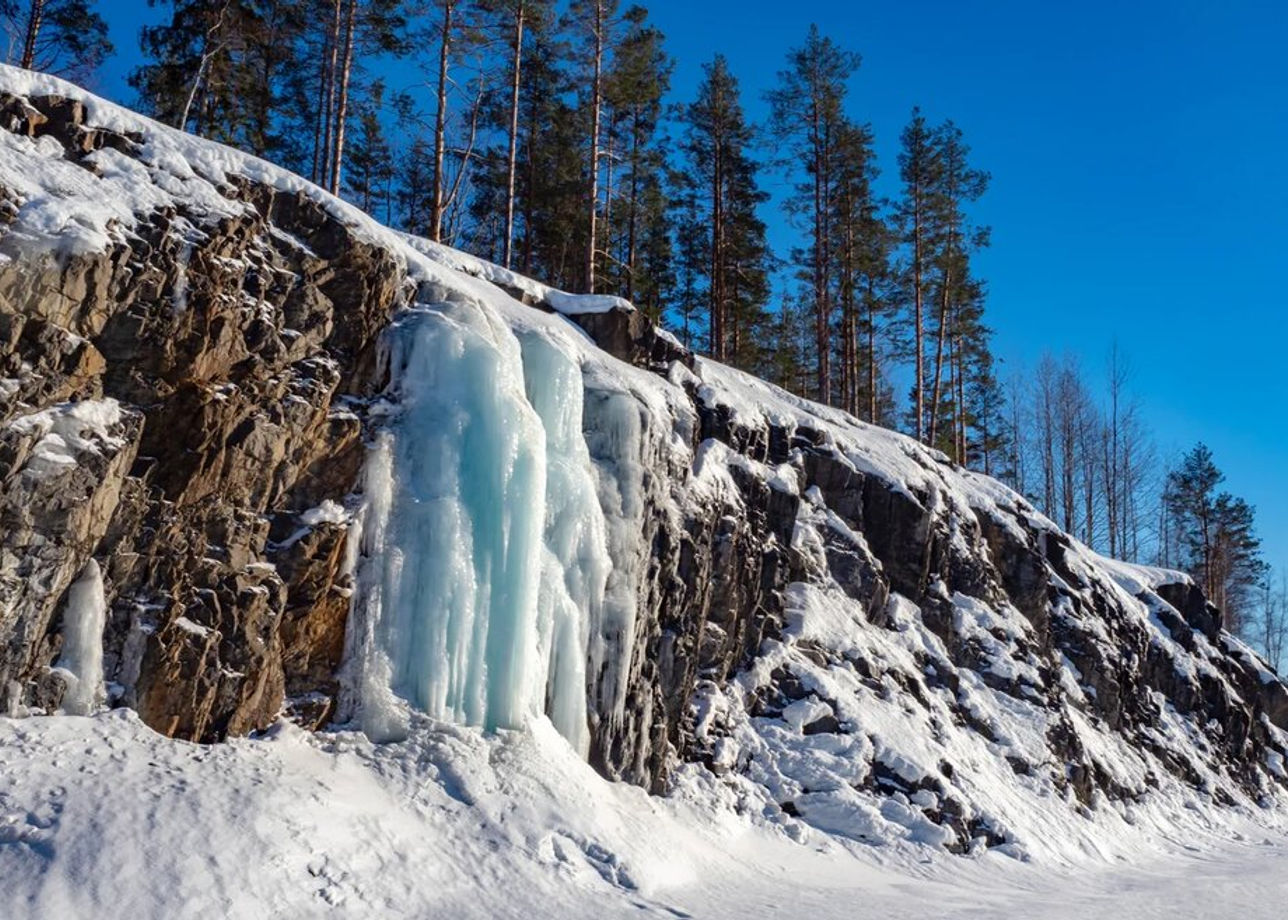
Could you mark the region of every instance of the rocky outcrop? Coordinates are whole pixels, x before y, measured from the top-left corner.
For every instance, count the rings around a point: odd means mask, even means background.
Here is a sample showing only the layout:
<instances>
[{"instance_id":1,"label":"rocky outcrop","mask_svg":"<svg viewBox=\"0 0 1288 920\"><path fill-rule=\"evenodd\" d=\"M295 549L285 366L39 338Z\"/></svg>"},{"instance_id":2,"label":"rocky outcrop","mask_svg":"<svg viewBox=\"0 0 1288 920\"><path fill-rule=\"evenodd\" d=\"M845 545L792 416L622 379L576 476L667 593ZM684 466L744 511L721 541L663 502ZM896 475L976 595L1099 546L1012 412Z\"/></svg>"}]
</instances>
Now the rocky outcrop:
<instances>
[{"instance_id":1,"label":"rocky outcrop","mask_svg":"<svg viewBox=\"0 0 1288 920\"><path fill-rule=\"evenodd\" d=\"M361 422L345 403L377 388L376 340L402 295L402 269L393 253L372 245L310 197L234 178L222 191L239 213L216 220L178 206L152 211L101 251L68 254L30 250L0 229L0 343L0 562L0 709L58 706L57 692L41 676L59 652L59 605L70 582L91 555L101 560L111 605L106 650L113 702L136 707L152 727L175 736L206 741L263 727L276 719L286 699L313 725L326 721L343 643L347 596L342 523L302 524L299 513L350 492L364 455ZM0 121L6 131L61 146L65 158L90 171L103 168L85 156L99 149L137 152L139 138L85 125L85 106L63 98L0 96ZM62 413L85 400L99 400L120 416L74 445L76 452L52 468L31 450L41 431L29 419Z\"/></svg>"},{"instance_id":2,"label":"rocky outcrop","mask_svg":"<svg viewBox=\"0 0 1288 920\"><path fill-rule=\"evenodd\" d=\"M667 470L667 488L652 491L645 537L654 563L639 586L642 629L633 655L632 722L598 734L594 756L602 771L661 789L675 763L694 757L723 772L732 762L755 776L756 744L743 741L740 756L729 752L740 729L782 720L785 709L809 701L818 711L795 731L828 749L864 736L866 718L837 718L847 707L862 712L862 701L829 699L840 675L932 720L948 719L998 748L1008 728L981 715L978 692L1031 709L1044 739L1042 749L1004 753L1010 768L1088 806L1101 798L1138 801L1163 781L1160 774L1213 792L1219 799L1260 798L1286 775L1263 767L1283 756L1288 727L1284 685L1241 643L1221 630L1220 614L1187 577L1107 561L1075 543L1010 490L953 467L946 459L780 393L787 412L756 414L719 386L680 371L698 423L690 432L691 467ZM966 771L945 759L914 783L899 779L871 748L860 788L882 795L933 791L932 822L951 828L953 846L965 847L977 836L996 844L1008 840L1000 822L981 815L952 777ZM852 629L885 632L897 644L910 635L908 611L915 617L915 649L905 660L893 659L882 644L795 640L790 626L792 584L815 584L857 603ZM651 357L652 339L631 340L630 330L610 320L600 345L624 360L677 378L674 359L663 371ZM712 458L731 475L726 489L713 492L702 485L702 466ZM1128 771L1105 755L1106 734L1147 765ZM865 458L864 442L886 439L898 447L897 457ZM727 696L723 717L712 718L712 692ZM786 795L780 804L792 815L807 811ZM668 463L660 454L641 461L662 471ZM1176 732L1177 716L1190 723L1189 735ZM926 731L912 720L909 734Z\"/></svg>"},{"instance_id":3,"label":"rocky outcrop","mask_svg":"<svg viewBox=\"0 0 1288 920\"><path fill-rule=\"evenodd\" d=\"M1104 799L1130 804L1170 782L1229 799L1256 800L1288 777L1288 689L1221 626L1220 615L1183 576L1109 562L1069 539L1013 492L909 441L696 358L626 305L569 314L602 349L584 368L586 442L598 472L633 494L611 575L635 600L626 646L609 651L627 672L621 689L590 674L591 761L602 773L662 791L675 768L689 761L768 788L781 811L858 838L878 819L956 849L1011 842L1008 813L986 790L1011 786L1087 809ZM105 649L110 699L168 735L208 742L264 727L283 714L314 728L333 717L352 591L350 514L382 379L381 330L409 300L471 302L462 271L549 311L559 294L464 256L380 234L319 191L201 147L204 172L158 159L149 137L66 96L0 93L0 129L13 155L53 161L67 183L137 172L139 184L162 190L129 215L91 228L94 245L34 245L33 189L0 171L0 654L0 710L57 709L62 689L56 670L67 590L91 557L100 563L109 605ZM616 361L666 396L663 409L603 371ZM411 277L406 246L444 266L441 278Z\"/></svg>"}]
</instances>

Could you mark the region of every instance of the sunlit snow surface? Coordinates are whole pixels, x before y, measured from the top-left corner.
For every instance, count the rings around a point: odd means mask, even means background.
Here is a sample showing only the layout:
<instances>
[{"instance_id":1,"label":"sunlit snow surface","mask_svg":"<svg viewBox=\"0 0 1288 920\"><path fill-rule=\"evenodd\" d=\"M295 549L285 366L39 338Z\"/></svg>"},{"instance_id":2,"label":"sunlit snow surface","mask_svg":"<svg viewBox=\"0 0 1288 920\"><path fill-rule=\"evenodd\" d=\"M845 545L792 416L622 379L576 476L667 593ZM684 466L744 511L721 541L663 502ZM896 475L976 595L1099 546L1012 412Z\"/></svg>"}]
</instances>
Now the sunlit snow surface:
<instances>
[{"instance_id":1,"label":"sunlit snow surface","mask_svg":"<svg viewBox=\"0 0 1288 920\"><path fill-rule=\"evenodd\" d=\"M1234 814L1218 822L1178 805L1169 806L1166 826L1146 834L1107 831L1098 846L1071 850L1058 860L1024 863L993 853L961 858L896 841L876 848L755 819L756 799L713 784L702 771L684 770L676 796L663 799L597 777L545 720L489 739L476 730L412 720L407 741L376 746L359 733L309 735L284 724L261 738L207 746L162 740L125 709L96 716L0 720L0 914L7 920L151 920L245 918L638 918L854 918L1079 918L1278 920L1288 889L1288 834Z\"/></svg>"}]
</instances>

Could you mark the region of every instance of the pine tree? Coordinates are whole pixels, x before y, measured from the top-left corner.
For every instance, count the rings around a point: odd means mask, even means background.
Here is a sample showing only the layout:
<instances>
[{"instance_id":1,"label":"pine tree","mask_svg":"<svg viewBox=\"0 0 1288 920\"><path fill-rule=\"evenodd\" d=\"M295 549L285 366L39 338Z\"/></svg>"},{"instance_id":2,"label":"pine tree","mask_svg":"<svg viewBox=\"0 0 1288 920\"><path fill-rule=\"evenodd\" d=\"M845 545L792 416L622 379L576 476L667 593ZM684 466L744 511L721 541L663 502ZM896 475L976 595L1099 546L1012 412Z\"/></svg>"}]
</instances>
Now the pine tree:
<instances>
[{"instance_id":1,"label":"pine tree","mask_svg":"<svg viewBox=\"0 0 1288 920\"><path fill-rule=\"evenodd\" d=\"M778 74L778 86L767 95L771 107L770 122L772 136L786 154L805 164L808 181L799 186L795 209L808 215L810 244L805 254L813 307L815 366L815 396L824 403L832 402L831 337L832 312L830 282L831 262L829 213L833 182L834 148L844 118L843 107L848 81L861 62L857 54L844 50L812 25L804 45L788 53L788 68Z\"/></svg>"},{"instance_id":2,"label":"pine tree","mask_svg":"<svg viewBox=\"0 0 1288 920\"><path fill-rule=\"evenodd\" d=\"M108 36L108 25L88 0L6 0L0 3L0 16L9 52L6 61L22 67L57 74L75 80L87 80L114 50Z\"/></svg>"},{"instance_id":3,"label":"pine tree","mask_svg":"<svg viewBox=\"0 0 1288 920\"><path fill-rule=\"evenodd\" d=\"M545 35L533 44L523 93L522 116L522 167L519 171L516 206L520 216L520 235L517 242L522 272L537 275L564 289L574 289L584 283L584 258L588 228L586 220L584 132L578 110L566 99L572 89L568 73L560 66L565 59L566 47L555 35Z\"/></svg>"},{"instance_id":4,"label":"pine tree","mask_svg":"<svg viewBox=\"0 0 1288 920\"><path fill-rule=\"evenodd\" d=\"M811 315L813 311L813 293L806 284L794 297L785 300L775 315L771 330L771 349L766 377L782 388L799 393L807 390L811 374L809 359L814 333Z\"/></svg>"},{"instance_id":5,"label":"pine tree","mask_svg":"<svg viewBox=\"0 0 1288 920\"><path fill-rule=\"evenodd\" d=\"M572 0L567 11L566 23L583 38L580 53L582 67L581 84L584 90L587 119L588 152L586 170L586 232L583 289L592 294L597 290L597 268L600 256L600 227L599 223L605 98L605 79L609 61L615 44L618 25L618 0Z\"/></svg>"},{"instance_id":6,"label":"pine tree","mask_svg":"<svg viewBox=\"0 0 1288 920\"><path fill-rule=\"evenodd\" d=\"M446 148L447 139L450 74L453 46L459 26L456 17L460 0L436 0L439 16L436 38L437 69L435 83L435 100L433 138L434 144L431 179L431 209L429 237L436 242L442 240L444 215L447 207Z\"/></svg>"},{"instance_id":7,"label":"pine tree","mask_svg":"<svg viewBox=\"0 0 1288 920\"><path fill-rule=\"evenodd\" d=\"M1255 535L1254 509L1242 499L1218 489L1225 477L1215 464L1210 450L1201 442L1183 458L1180 466L1168 477L1167 508L1177 522L1181 557L1191 574L1203 587L1208 599L1225 612L1227 627L1235 633L1242 627L1250 593L1265 575L1266 567L1260 556L1260 539Z\"/></svg>"},{"instance_id":8,"label":"pine tree","mask_svg":"<svg viewBox=\"0 0 1288 920\"><path fill-rule=\"evenodd\" d=\"M173 9L168 22L142 28L139 48L149 61L132 71L129 82L139 95L141 108L159 120L218 140L237 143L242 122L240 93L249 80L240 62L246 51L245 33L253 15L243 0L223 0L215 5L196 0L160 0Z\"/></svg>"},{"instance_id":9,"label":"pine tree","mask_svg":"<svg viewBox=\"0 0 1288 920\"><path fill-rule=\"evenodd\" d=\"M349 165L344 177L347 196L369 214L375 214L378 199L387 197L388 189L394 174L392 151L381 120L385 92L383 81L377 80L370 85L368 98L358 106L356 119L358 129L349 153Z\"/></svg>"},{"instance_id":10,"label":"pine tree","mask_svg":"<svg viewBox=\"0 0 1288 920\"><path fill-rule=\"evenodd\" d=\"M307 6L300 0L258 0L244 40L247 49L243 65L245 72L242 100L245 110L246 129L238 144L253 153L290 167L298 166L302 159L299 139L284 122L282 115L292 79L299 69L298 44L306 29Z\"/></svg>"},{"instance_id":11,"label":"pine tree","mask_svg":"<svg viewBox=\"0 0 1288 920\"><path fill-rule=\"evenodd\" d=\"M685 169L675 169L670 173L672 215L675 225L675 297L667 319L686 348L713 354L709 337L710 315L703 324L704 283L709 267L707 248L710 225L699 202L700 193L692 175Z\"/></svg>"},{"instance_id":12,"label":"pine tree","mask_svg":"<svg viewBox=\"0 0 1288 920\"><path fill-rule=\"evenodd\" d=\"M872 189L877 174L871 128L842 119L839 125L834 147L833 186L829 224L834 238L829 248L834 258L835 298L840 310L836 354L840 370L840 406L850 413L876 418L880 387L878 339L888 304L892 237L880 214L881 206Z\"/></svg>"},{"instance_id":13,"label":"pine tree","mask_svg":"<svg viewBox=\"0 0 1288 920\"><path fill-rule=\"evenodd\" d=\"M982 312L982 289L970 276L970 255L988 241L988 229L972 226L964 208L985 193L989 175L968 165L969 150L960 131L950 120L933 132L932 140L938 165L929 197L923 242L929 242L936 279L938 305L930 405L929 442L940 447L941 415L945 408L958 422L947 439L948 453L960 462L965 462L965 432L962 382L967 375L966 360L987 350L985 343L977 340ZM953 380L946 400L943 389L946 358Z\"/></svg>"},{"instance_id":14,"label":"pine tree","mask_svg":"<svg viewBox=\"0 0 1288 920\"><path fill-rule=\"evenodd\" d=\"M622 16L622 28L604 84L604 102L609 115L609 149L608 176L613 176L619 164L624 172L615 190L611 180L606 190L605 214L616 214L616 221L605 219L604 248L608 286L629 300L637 300L636 289L649 283L638 269L641 241L650 231L648 224L665 222L665 207L657 207L665 161L655 142L662 113L662 99L668 89L673 63L664 51L662 33L647 23L645 9L634 5Z\"/></svg>"},{"instance_id":15,"label":"pine tree","mask_svg":"<svg viewBox=\"0 0 1288 920\"><path fill-rule=\"evenodd\" d=\"M970 351L957 375L960 386L958 401L961 406L960 451L961 462L988 475L1005 479L1014 478L1014 472L1008 468L1013 456L1007 422L1007 398L995 371L996 362L988 346L986 330L966 339L966 346Z\"/></svg>"},{"instance_id":16,"label":"pine tree","mask_svg":"<svg viewBox=\"0 0 1288 920\"><path fill-rule=\"evenodd\" d=\"M429 166L432 154L432 143L423 136L417 136L409 143L396 169L397 190L395 196L398 212L398 224L406 233L425 237L429 228L431 208L430 184L431 180Z\"/></svg>"},{"instance_id":17,"label":"pine tree","mask_svg":"<svg viewBox=\"0 0 1288 920\"><path fill-rule=\"evenodd\" d=\"M935 189L939 186L942 169L932 132L920 110L914 107L911 119L901 135L901 150L898 160L904 193L897 210L903 242L911 249L904 280L905 298L912 309L911 321L914 374L912 398L913 430L918 440L926 441L925 347L925 299L930 257L929 232Z\"/></svg>"},{"instance_id":18,"label":"pine tree","mask_svg":"<svg viewBox=\"0 0 1288 920\"><path fill-rule=\"evenodd\" d=\"M501 244L499 260L507 269L513 265L520 162L520 128L525 70L525 47L533 35L538 35L550 28L553 15L553 0L481 0L481 9L493 18L493 29L508 46L508 96L504 110L495 110L496 119L506 135L504 192L502 196L504 220L500 233Z\"/></svg>"},{"instance_id":19,"label":"pine tree","mask_svg":"<svg viewBox=\"0 0 1288 920\"><path fill-rule=\"evenodd\" d=\"M669 216L670 203L661 174L651 173L641 184L638 199L639 214L631 262L636 280L629 291L635 306L654 322L660 324L675 293L677 278Z\"/></svg>"},{"instance_id":20,"label":"pine tree","mask_svg":"<svg viewBox=\"0 0 1288 920\"><path fill-rule=\"evenodd\" d=\"M717 56L706 68L695 101L678 111L685 133L681 149L685 159L682 180L700 225L688 243L695 259L694 274L706 285L708 350L716 359L753 369L759 366L766 333L770 256L764 222L757 216L757 208L768 198L758 185L757 166L748 155L754 135L743 114L737 82L723 57Z\"/></svg>"},{"instance_id":21,"label":"pine tree","mask_svg":"<svg viewBox=\"0 0 1288 920\"><path fill-rule=\"evenodd\" d=\"M290 168L303 169L308 159L307 130L300 130L296 121L301 101L300 80L310 70L301 63L308 48L311 8L302 0L222 0L214 4L189 0L169 0L171 15L169 21L142 29L140 43L146 62L132 72L129 81L139 95L141 107L160 120L274 160Z\"/></svg>"},{"instance_id":22,"label":"pine tree","mask_svg":"<svg viewBox=\"0 0 1288 920\"><path fill-rule=\"evenodd\" d=\"M758 207L769 198L758 186L757 165L747 157L735 157L730 161L727 173L728 193L724 215L725 222L723 283L727 323L727 360L735 366L761 374L767 370L767 344L774 320L768 306L771 294L771 275L775 262L767 240L765 223L758 215Z\"/></svg>"}]
</instances>

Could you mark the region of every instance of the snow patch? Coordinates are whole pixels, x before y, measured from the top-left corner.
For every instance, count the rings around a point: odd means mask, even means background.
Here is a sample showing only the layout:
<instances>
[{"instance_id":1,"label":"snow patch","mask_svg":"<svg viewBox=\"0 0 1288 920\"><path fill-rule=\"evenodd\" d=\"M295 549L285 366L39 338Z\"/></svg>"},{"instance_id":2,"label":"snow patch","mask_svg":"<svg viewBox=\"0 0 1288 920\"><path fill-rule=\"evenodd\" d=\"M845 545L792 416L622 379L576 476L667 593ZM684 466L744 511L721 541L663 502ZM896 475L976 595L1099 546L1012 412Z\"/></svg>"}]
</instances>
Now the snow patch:
<instances>
[{"instance_id":1,"label":"snow patch","mask_svg":"<svg viewBox=\"0 0 1288 920\"><path fill-rule=\"evenodd\" d=\"M110 432L121 420L120 405L114 398L65 403L9 421L9 427L19 433L36 439L24 470L25 474L37 477L59 472L78 463L78 455L86 452L98 454L105 448L112 449L120 447L125 443Z\"/></svg>"}]
</instances>

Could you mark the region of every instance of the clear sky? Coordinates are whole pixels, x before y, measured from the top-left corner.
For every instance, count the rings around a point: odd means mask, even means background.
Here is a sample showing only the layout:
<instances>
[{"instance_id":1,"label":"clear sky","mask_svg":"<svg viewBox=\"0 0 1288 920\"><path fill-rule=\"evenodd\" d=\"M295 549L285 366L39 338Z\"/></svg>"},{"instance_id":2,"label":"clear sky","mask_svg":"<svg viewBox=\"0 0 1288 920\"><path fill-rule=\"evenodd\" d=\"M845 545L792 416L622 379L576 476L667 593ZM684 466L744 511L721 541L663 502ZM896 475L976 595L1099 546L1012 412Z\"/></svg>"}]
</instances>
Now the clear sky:
<instances>
[{"instance_id":1,"label":"clear sky","mask_svg":"<svg viewBox=\"0 0 1288 920\"><path fill-rule=\"evenodd\" d=\"M989 286L988 312L998 352L1011 366L1031 365L1044 350L1076 353L1090 375L1100 373L1115 340L1134 368L1132 386L1165 454L1205 440L1228 475L1227 487L1254 503L1270 563L1288 567L1288 388L1280 362L1288 332L1288 184L1284 180L1288 131L1288 4L1271 0L1091 0L1065 4L1012 0L908 0L784 3L780 0L654 0L646 3L677 61L672 97L690 99L703 62L721 51L743 84L749 112L763 117L762 92L773 83L788 48L800 43L811 21L864 58L852 85L850 112L876 129L886 193L893 193L897 135L915 103L933 120L951 117L963 128L978 165L992 172L992 186L975 213L994 228L992 246L977 263ZM99 0L119 50L99 89L119 101L131 101L122 76L133 65L138 25L157 16L142 0ZM767 210L775 243L784 254L795 239L777 209Z\"/></svg>"}]
</instances>

